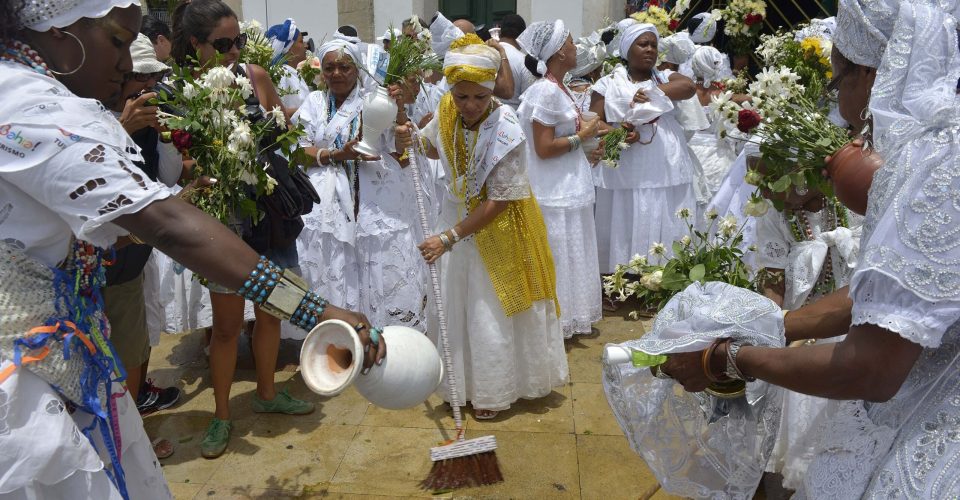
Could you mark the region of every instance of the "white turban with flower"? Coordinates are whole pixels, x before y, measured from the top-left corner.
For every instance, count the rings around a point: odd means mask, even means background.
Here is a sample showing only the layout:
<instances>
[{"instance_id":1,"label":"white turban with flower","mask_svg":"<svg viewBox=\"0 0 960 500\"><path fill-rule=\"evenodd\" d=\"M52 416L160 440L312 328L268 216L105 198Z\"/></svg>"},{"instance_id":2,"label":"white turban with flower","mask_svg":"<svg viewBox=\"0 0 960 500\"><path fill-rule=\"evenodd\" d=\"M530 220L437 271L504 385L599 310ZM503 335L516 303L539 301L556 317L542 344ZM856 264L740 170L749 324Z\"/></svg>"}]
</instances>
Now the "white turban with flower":
<instances>
[{"instance_id":1,"label":"white turban with flower","mask_svg":"<svg viewBox=\"0 0 960 500\"><path fill-rule=\"evenodd\" d=\"M631 25L622 32L619 46L621 59L627 60L628 58L630 48L639 37L646 33L653 33L659 43L660 38L658 30L653 24L647 23L636 23Z\"/></svg>"}]
</instances>

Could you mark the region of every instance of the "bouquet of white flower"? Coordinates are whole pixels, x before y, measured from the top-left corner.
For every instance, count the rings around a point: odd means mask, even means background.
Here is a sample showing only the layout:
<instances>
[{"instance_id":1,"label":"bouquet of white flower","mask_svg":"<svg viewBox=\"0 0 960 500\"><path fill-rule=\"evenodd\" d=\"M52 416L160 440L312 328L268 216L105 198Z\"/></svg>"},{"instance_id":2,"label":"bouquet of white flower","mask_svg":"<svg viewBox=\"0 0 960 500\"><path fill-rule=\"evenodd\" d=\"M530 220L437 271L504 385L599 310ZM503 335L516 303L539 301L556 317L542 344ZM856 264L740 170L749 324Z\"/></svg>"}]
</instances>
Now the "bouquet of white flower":
<instances>
[{"instance_id":1,"label":"bouquet of white flower","mask_svg":"<svg viewBox=\"0 0 960 500\"><path fill-rule=\"evenodd\" d=\"M722 19L724 23L724 32L730 39L730 46L734 55L744 55L750 53L761 28L766 15L766 3L762 0L728 0L725 8L712 11L711 16L715 19Z\"/></svg>"},{"instance_id":2,"label":"bouquet of white flower","mask_svg":"<svg viewBox=\"0 0 960 500\"><path fill-rule=\"evenodd\" d=\"M705 231L696 230L692 222L693 216L692 210L684 208L675 214L687 225L689 234L671 244L672 257L661 263L666 258L667 248L663 243L654 243L648 252L658 263L651 263L646 256L635 255L629 263L618 265L614 273L604 278L604 290L607 297L623 302L633 295L649 308L660 310L671 297L694 282L720 281L744 288L758 290L767 274L762 270L751 277L751 271L743 261L744 252L741 248L745 223L741 224L735 216L720 217L714 210L705 215L708 225ZM635 312L630 315L635 318L639 313Z\"/></svg>"},{"instance_id":3,"label":"bouquet of white flower","mask_svg":"<svg viewBox=\"0 0 960 500\"><path fill-rule=\"evenodd\" d=\"M295 148L302 129L289 129L283 112L278 106L264 113L260 107L248 106L244 102L254 91L249 79L220 65L207 70L198 80L193 77L194 68L174 67L174 79L179 81L179 86L159 92L158 101L169 109L178 109L178 114L160 113L160 121L168 129L173 143L185 156L196 160L193 176L206 176L217 180L215 184L194 196L193 201L197 207L224 223L230 223L233 217L252 217L255 222L260 218L255 201L249 194L262 195L271 193L277 182L265 171L268 165L262 159L262 153L278 149L288 152Z\"/></svg>"}]
</instances>

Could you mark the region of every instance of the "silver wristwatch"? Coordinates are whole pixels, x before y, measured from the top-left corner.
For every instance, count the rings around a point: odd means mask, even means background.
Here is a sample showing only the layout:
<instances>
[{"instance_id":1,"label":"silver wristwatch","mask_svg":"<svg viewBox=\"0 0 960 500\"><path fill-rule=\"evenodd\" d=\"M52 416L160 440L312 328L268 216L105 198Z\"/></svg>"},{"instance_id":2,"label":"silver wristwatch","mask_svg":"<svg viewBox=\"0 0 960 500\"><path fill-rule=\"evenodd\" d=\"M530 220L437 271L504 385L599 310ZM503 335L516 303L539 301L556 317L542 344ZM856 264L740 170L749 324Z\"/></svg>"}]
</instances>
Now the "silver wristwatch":
<instances>
[{"instance_id":1,"label":"silver wristwatch","mask_svg":"<svg viewBox=\"0 0 960 500\"><path fill-rule=\"evenodd\" d=\"M739 350L744 344L739 341L733 341L728 344L727 351L727 361L725 370L725 374L729 379L740 380L751 382L757 380L753 377L746 377L738 368L736 364L736 360Z\"/></svg>"}]
</instances>

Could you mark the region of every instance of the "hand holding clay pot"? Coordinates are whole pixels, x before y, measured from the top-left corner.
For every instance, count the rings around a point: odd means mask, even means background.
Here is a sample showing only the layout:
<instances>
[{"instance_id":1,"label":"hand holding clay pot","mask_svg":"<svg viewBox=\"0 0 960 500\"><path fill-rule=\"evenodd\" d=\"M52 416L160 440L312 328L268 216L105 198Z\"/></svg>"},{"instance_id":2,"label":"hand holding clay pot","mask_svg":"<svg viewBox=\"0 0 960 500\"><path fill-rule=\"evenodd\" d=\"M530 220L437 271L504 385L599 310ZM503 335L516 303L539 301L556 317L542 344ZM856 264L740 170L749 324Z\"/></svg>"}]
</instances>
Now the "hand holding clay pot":
<instances>
[{"instance_id":1,"label":"hand holding clay pot","mask_svg":"<svg viewBox=\"0 0 960 500\"><path fill-rule=\"evenodd\" d=\"M866 211L868 194L874 174L883 164L883 160L873 149L863 151L861 140L856 140L840 148L835 154L827 158L826 170L833 185L836 197L849 209L860 215L864 215Z\"/></svg>"},{"instance_id":2,"label":"hand holding clay pot","mask_svg":"<svg viewBox=\"0 0 960 500\"><path fill-rule=\"evenodd\" d=\"M387 341L390 346L390 355L380 364L373 366L367 374L361 374L361 360L364 355L361 339L354 327L341 320L329 320L320 324L309 333L301 349L301 374L307 386L314 392L324 396L333 396L339 394L352 384L371 403L386 409L402 409L419 405L433 393L443 377L443 369L441 359L432 341L424 334L408 327L398 326L385 327L379 341L380 345Z\"/></svg>"}]
</instances>

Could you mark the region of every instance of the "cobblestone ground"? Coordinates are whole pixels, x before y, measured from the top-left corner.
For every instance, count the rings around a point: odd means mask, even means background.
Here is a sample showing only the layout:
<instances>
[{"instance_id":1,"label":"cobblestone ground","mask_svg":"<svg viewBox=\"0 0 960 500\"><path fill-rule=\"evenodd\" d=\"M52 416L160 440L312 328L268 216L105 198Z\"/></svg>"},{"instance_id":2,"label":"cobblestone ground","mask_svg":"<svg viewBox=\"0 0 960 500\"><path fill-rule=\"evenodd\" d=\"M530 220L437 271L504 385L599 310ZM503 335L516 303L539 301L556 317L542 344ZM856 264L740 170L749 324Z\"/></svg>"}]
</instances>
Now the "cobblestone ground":
<instances>
[{"instance_id":1,"label":"cobblestone ground","mask_svg":"<svg viewBox=\"0 0 960 500\"><path fill-rule=\"evenodd\" d=\"M213 411L213 396L202 351L203 332L164 336L160 346L153 351L150 376L161 386L176 384L184 388L183 400L175 407L144 419L149 436L170 438L178 450L161 464L176 499L203 498L505 498L668 499L640 458L630 450L606 403L600 382L600 358L603 344L639 337L649 323L628 320L619 314L606 317L591 334L566 341L572 381L541 400L519 402L492 421L479 422L468 416L468 437L493 434L498 440L497 456L506 481L494 486L443 493L420 490L418 484L430 470L428 448L449 437L454 426L452 416L437 396L411 410L387 411L370 405L352 389L334 398L321 398L308 391L296 369L297 344L285 341L276 378L279 388L287 387L294 396L318 402L315 414L300 417L255 414L250 409L256 381L249 355L244 345L231 398L234 426L228 451L217 460L200 458L199 443Z\"/></svg>"}]
</instances>

